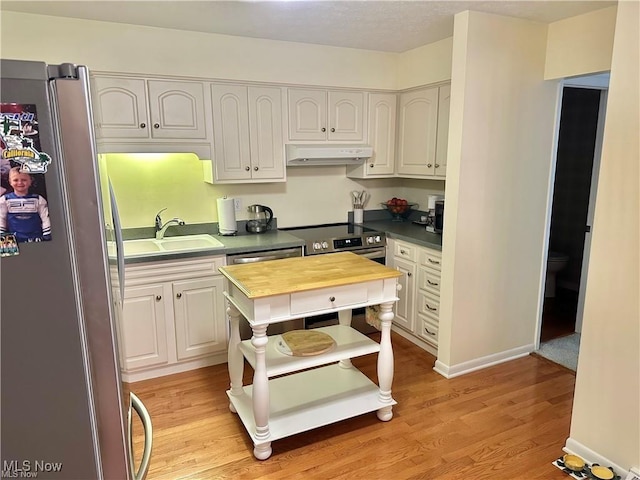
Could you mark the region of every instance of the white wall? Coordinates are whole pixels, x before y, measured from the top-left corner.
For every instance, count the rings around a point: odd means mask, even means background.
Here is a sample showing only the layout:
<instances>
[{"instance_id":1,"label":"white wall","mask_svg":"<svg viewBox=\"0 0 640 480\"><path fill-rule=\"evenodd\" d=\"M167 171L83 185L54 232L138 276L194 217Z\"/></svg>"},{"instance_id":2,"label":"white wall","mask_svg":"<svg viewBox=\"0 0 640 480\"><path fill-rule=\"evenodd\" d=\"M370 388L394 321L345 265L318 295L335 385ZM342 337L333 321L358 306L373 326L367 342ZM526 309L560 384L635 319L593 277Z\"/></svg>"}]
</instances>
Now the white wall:
<instances>
[{"instance_id":1,"label":"white wall","mask_svg":"<svg viewBox=\"0 0 640 480\"><path fill-rule=\"evenodd\" d=\"M538 307L541 289L544 238L557 94L557 82L543 80L546 43L546 25L513 18L473 12L463 12L455 16L452 70L451 107L443 253L438 369L449 376L501 358L531 351L535 339Z\"/></svg>"},{"instance_id":2,"label":"white wall","mask_svg":"<svg viewBox=\"0 0 640 480\"><path fill-rule=\"evenodd\" d=\"M554 79L610 70L614 33L616 22L616 7L614 6L549 24L548 41L545 70L545 79Z\"/></svg>"},{"instance_id":3,"label":"white wall","mask_svg":"<svg viewBox=\"0 0 640 480\"><path fill-rule=\"evenodd\" d=\"M640 467L640 227L640 151L638 134L640 130L639 71L640 47L640 3L636 1L619 2L613 49L610 83L590 255L583 326L577 375L570 437L566 446L580 453L596 452L623 468Z\"/></svg>"},{"instance_id":4,"label":"white wall","mask_svg":"<svg viewBox=\"0 0 640 480\"><path fill-rule=\"evenodd\" d=\"M49 63L69 62L87 64L91 70L212 78L367 88L396 89L396 70L397 54L354 49L341 48L184 31L17 13L3 11L1 18L1 53L3 58L45 61Z\"/></svg>"},{"instance_id":5,"label":"white wall","mask_svg":"<svg viewBox=\"0 0 640 480\"><path fill-rule=\"evenodd\" d=\"M446 81L451 79L451 69L453 36L443 40L419 47L402 53L398 55L397 78L397 86L399 90Z\"/></svg>"}]
</instances>

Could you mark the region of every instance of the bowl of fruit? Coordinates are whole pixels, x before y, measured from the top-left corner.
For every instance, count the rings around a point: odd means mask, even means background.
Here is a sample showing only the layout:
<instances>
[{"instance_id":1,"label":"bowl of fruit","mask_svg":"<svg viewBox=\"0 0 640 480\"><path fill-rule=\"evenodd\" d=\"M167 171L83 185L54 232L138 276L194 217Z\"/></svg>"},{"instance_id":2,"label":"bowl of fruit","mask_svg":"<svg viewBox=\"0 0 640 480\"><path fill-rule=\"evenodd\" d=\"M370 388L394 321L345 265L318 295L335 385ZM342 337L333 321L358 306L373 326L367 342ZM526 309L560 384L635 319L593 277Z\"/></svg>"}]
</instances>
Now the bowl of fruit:
<instances>
[{"instance_id":1,"label":"bowl of fruit","mask_svg":"<svg viewBox=\"0 0 640 480\"><path fill-rule=\"evenodd\" d=\"M403 221L408 218L412 211L419 206L418 204L409 202L404 199L395 197L380 205L387 210L392 216L392 221Z\"/></svg>"}]
</instances>

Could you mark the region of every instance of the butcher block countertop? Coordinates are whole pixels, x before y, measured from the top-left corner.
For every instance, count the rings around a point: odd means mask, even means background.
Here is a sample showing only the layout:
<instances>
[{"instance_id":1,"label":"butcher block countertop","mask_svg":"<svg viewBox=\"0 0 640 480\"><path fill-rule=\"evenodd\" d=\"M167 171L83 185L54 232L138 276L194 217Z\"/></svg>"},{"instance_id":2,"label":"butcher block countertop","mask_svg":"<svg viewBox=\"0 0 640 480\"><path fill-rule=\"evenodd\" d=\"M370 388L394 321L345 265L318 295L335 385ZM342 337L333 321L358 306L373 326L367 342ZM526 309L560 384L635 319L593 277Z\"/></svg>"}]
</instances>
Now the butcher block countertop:
<instances>
[{"instance_id":1,"label":"butcher block countertop","mask_svg":"<svg viewBox=\"0 0 640 480\"><path fill-rule=\"evenodd\" d=\"M291 258L250 264L232 265L222 267L218 270L244 294L251 299L292 293L329 287L354 284L377 280L395 278L401 276L400 272L350 252L337 253Z\"/></svg>"}]
</instances>

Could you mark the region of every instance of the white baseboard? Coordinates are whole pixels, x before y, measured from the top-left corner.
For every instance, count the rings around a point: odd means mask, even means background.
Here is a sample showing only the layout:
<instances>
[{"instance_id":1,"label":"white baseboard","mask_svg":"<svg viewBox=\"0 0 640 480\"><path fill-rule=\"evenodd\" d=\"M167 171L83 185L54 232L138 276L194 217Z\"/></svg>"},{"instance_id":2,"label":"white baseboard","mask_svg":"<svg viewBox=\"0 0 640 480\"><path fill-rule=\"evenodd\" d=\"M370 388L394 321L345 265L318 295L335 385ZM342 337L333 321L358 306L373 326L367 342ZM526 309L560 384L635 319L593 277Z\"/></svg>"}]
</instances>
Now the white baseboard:
<instances>
[{"instance_id":1,"label":"white baseboard","mask_svg":"<svg viewBox=\"0 0 640 480\"><path fill-rule=\"evenodd\" d=\"M436 361L434 369L436 372L448 379L469 373L502 363L526 356L536 348L533 344L530 344L502 352L475 359L451 366L445 364L439 360Z\"/></svg>"},{"instance_id":2,"label":"white baseboard","mask_svg":"<svg viewBox=\"0 0 640 480\"><path fill-rule=\"evenodd\" d=\"M569 437L566 442L565 447L562 449L567 453L576 455L582 458L586 463L590 465L594 463L607 467L613 468L617 475L624 479L629 471L621 466L614 463L614 462L607 458L590 449L579 442Z\"/></svg>"}]
</instances>

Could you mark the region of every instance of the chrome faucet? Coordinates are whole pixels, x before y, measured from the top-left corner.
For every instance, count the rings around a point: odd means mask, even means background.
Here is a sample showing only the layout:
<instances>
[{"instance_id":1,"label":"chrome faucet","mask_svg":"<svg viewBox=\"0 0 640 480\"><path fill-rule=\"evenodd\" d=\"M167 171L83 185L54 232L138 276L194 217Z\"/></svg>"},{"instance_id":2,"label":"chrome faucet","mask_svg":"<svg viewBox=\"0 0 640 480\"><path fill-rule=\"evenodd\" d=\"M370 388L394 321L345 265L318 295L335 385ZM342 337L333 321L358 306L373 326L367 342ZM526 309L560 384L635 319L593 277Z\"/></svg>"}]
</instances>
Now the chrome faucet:
<instances>
[{"instance_id":1,"label":"chrome faucet","mask_svg":"<svg viewBox=\"0 0 640 480\"><path fill-rule=\"evenodd\" d=\"M165 233L168 227L174 224L181 226L186 224L182 219L175 217L164 224L162 222L161 213L168 208L164 208L157 213L155 217L155 239L159 240L163 239Z\"/></svg>"}]
</instances>

